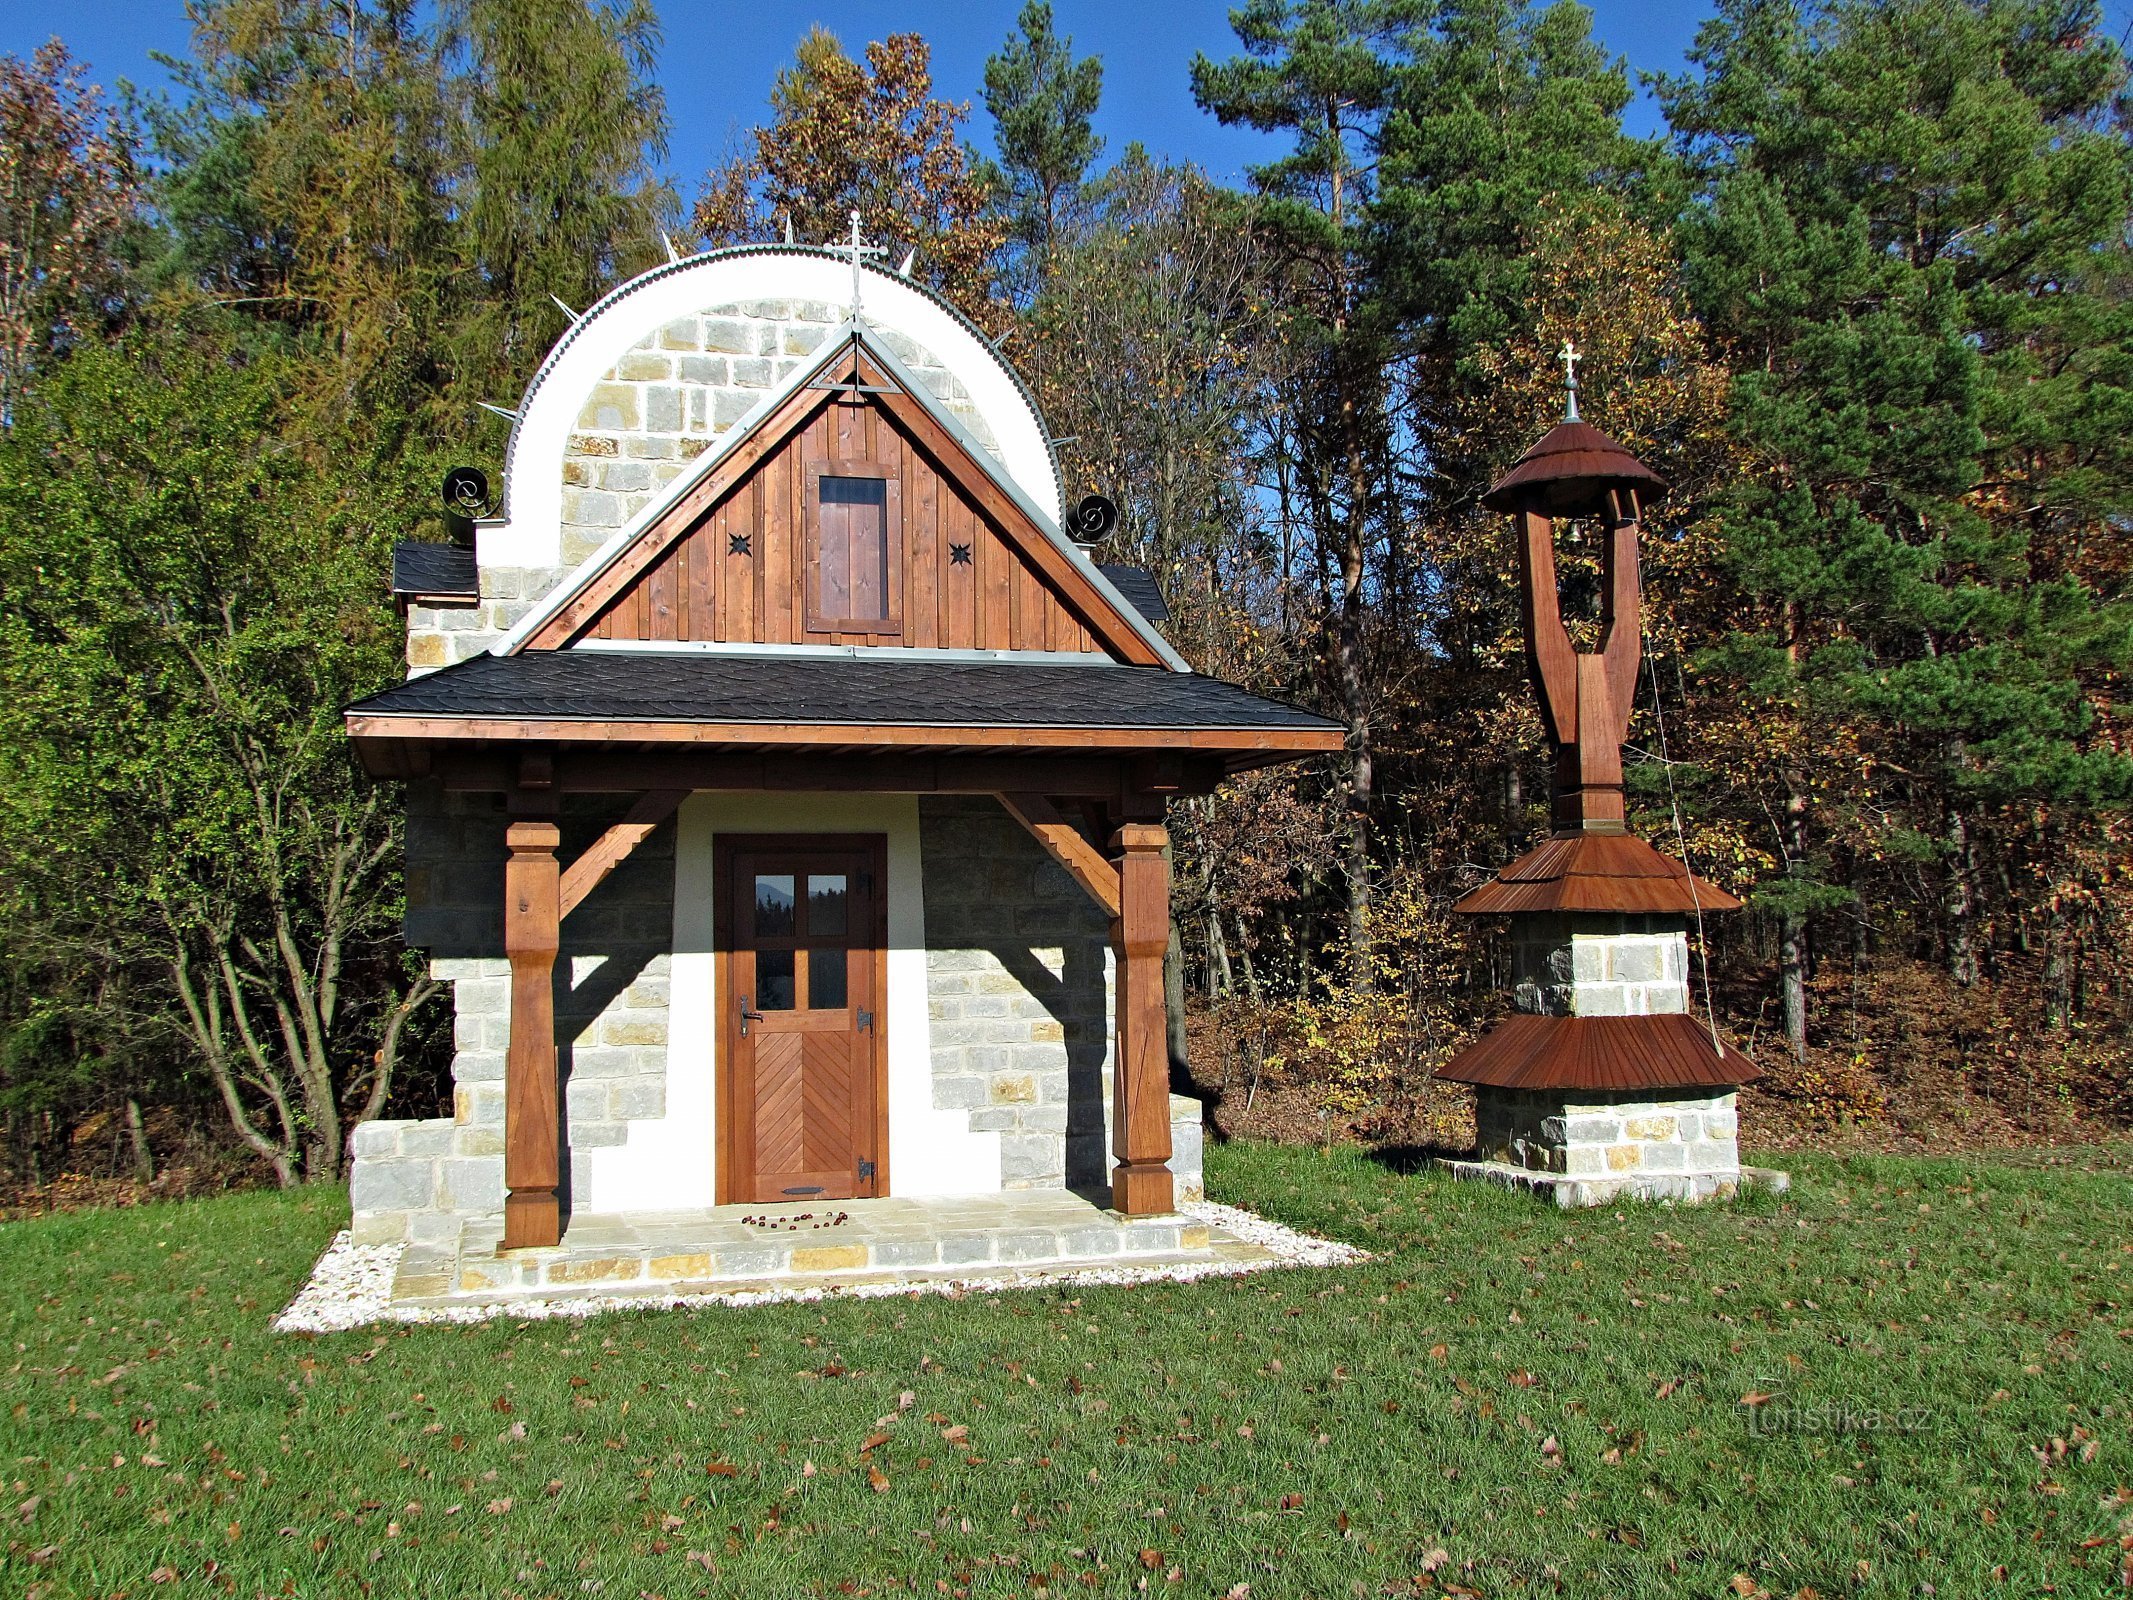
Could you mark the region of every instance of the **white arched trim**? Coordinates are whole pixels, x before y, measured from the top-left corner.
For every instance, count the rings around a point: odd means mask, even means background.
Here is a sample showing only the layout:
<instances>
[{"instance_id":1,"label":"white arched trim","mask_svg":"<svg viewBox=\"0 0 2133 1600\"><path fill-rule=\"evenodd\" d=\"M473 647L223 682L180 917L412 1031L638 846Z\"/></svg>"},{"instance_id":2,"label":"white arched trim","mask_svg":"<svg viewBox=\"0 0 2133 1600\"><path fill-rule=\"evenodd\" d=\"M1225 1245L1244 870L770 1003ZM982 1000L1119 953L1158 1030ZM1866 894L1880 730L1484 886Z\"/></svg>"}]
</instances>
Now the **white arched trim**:
<instances>
[{"instance_id":1,"label":"white arched trim","mask_svg":"<svg viewBox=\"0 0 2133 1600\"><path fill-rule=\"evenodd\" d=\"M698 256L654 269L617 288L592 307L563 337L530 384L512 432L506 464L503 510L479 527L479 562L484 566L551 568L562 564L562 460L587 396L623 356L670 321L752 301L809 299L848 312L852 286L850 261L817 249L745 247ZM1056 525L1063 513L1061 488L1052 451L1034 404L1012 371L967 321L927 289L901 277L868 266L862 283L865 323L912 339L962 384L999 445L1005 476Z\"/></svg>"}]
</instances>

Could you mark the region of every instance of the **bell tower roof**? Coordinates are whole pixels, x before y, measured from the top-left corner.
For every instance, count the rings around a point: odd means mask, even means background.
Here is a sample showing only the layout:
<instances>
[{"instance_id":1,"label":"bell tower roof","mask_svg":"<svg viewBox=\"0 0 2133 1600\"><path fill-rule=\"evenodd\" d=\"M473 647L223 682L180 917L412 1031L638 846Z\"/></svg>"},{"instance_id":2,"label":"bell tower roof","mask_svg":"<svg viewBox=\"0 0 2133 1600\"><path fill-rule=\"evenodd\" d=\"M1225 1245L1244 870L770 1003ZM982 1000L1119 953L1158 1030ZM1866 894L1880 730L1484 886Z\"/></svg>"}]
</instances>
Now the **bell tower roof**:
<instances>
[{"instance_id":1,"label":"bell tower roof","mask_svg":"<svg viewBox=\"0 0 2133 1600\"><path fill-rule=\"evenodd\" d=\"M1481 500L1489 510L1508 512L1528 507L1556 516L1597 514L1604 510L1609 489L1632 488L1646 506L1664 496L1666 483L1609 435L1582 421L1567 421L1552 428Z\"/></svg>"}]
</instances>

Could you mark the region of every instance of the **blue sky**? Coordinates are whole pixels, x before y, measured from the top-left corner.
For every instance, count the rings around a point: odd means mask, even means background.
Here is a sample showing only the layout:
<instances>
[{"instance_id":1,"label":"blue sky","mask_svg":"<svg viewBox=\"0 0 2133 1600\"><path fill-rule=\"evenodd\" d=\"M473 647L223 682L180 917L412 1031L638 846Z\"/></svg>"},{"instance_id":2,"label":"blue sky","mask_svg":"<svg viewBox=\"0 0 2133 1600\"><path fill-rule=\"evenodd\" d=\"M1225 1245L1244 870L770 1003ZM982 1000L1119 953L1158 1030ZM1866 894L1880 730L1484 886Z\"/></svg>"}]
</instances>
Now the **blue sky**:
<instances>
[{"instance_id":1,"label":"blue sky","mask_svg":"<svg viewBox=\"0 0 2133 1600\"><path fill-rule=\"evenodd\" d=\"M917 30L935 46L936 93L973 103L972 138L989 149L992 130L978 102L984 61L1010 32L1021 0L764 0L738 5L708 0L657 0L665 31L660 71L674 128L668 170L690 198L700 178L761 116L773 75L810 25L820 21L854 49L889 32ZM1195 161L1226 182L1275 149L1272 141L1245 130L1225 129L1192 105L1186 69L1196 51L1219 57L1234 50L1226 0L1054 0L1056 23L1082 53L1102 56L1107 77L1099 125L1113 154L1135 138L1162 154ZM124 77L150 90L166 81L149 52L184 53L189 38L182 0L5 0L0 5L0 53L25 54L56 33L106 84ZM1703 0L1592 0L1598 37L1637 70L1676 71L1708 6ZM1630 111L1632 131L1653 131L1657 113L1646 95ZM2133 0L2110 0L2109 14L2123 27Z\"/></svg>"}]
</instances>

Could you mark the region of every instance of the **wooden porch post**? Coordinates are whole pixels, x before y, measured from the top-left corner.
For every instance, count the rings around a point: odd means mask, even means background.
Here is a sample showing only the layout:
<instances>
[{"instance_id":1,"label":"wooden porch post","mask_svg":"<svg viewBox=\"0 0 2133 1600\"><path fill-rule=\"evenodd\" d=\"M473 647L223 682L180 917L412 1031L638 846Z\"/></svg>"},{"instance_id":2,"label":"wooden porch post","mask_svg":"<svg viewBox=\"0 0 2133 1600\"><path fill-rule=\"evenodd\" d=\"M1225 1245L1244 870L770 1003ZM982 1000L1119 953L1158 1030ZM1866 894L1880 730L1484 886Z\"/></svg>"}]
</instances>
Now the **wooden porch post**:
<instances>
[{"instance_id":1,"label":"wooden porch post","mask_svg":"<svg viewBox=\"0 0 2133 1600\"><path fill-rule=\"evenodd\" d=\"M552 817L521 817L508 824L507 839L510 855L506 866L504 942L512 977L505 1111L507 1192L503 1249L557 1245L560 1241L558 1075L552 974L559 947L560 899L559 830Z\"/></svg>"},{"instance_id":2,"label":"wooden porch post","mask_svg":"<svg viewBox=\"0 0 2133 1600\"><path fill-rule=\"evenodd\" d=\"M1164 968L1170 929L1169 868L1164 853L1168 840L1161 797L1130 796L1128 802L1143 820L1124 820L1112 835L1120 866L1121 914L1112 926L1117 970L1113 1209L1128 1216L1169 1213L1175 1209L1170 1157L1169 1084Z\"/></svg>"}]
</instances>

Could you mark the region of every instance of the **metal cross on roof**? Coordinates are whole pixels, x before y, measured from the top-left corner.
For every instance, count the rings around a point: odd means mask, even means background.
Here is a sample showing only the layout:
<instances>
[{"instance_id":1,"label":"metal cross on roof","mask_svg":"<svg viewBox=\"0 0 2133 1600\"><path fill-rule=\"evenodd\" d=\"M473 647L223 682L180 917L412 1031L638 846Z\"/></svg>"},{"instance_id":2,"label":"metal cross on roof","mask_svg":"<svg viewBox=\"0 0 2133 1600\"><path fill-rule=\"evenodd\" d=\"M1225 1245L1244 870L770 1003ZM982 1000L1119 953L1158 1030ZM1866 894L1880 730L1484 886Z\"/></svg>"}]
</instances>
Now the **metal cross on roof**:
<instances>
[{"instance_id":1,"label":"metal cross on roof","mask_svg":"<svg viewBox=\"0 0 2133 1600\"><path fill-rule=\"evenodd\" d=\"M1567 404L1565 420L1572 423L1580 421L1577 399L1579 388L1576 372L1576 363L1582 358L1581 354L1567 337L1559 353L1559 358L1564 362Z\"/></svg>"},{"instance_id":2,"label":"metal cross on roof","mask_svg":"<svg viewBox=\"0 0 2133 1600\"><path fill-rule=\"evenodd\" d=\"M855 321L859 316L861 307L861 270L865 258L871 256L886 256L887 246L865 242L861 230L861 214L856 208L850 212L850 239L829 243L828 248L841 254L849 254L852 266L852 292L851 315Z\"/></svg>"}]
</instances>

